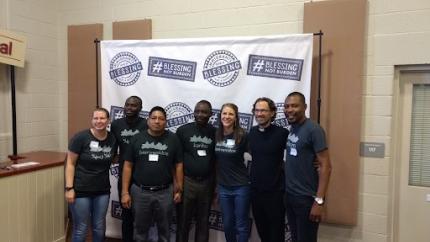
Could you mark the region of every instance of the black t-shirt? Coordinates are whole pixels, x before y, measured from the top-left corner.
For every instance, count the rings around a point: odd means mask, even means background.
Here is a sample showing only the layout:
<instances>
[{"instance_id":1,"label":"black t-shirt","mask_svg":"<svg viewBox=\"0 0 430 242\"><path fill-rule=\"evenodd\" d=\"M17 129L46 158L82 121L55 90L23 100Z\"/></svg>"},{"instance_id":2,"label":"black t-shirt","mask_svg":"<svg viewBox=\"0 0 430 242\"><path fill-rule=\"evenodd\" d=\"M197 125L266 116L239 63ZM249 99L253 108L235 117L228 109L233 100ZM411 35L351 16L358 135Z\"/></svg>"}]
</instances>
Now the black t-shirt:
<instances>
[{"instance_id":1,"label":"black t-shirt","mask_svg":"<svg viewBox=\"0 0 430 242\"><path fill-rule=\"evenodd\" d=\"M293 125L288 136L285 168L286 172L286 192L294 195L315 196L317 191L319 178L317 170L313 164L316 158L316 154L326 149L327 149L324 130L316 123L310 119L306 119L304 123L295 125Z\"/></svg>"},{"instance_id":2,"label":"black t-shirt","mask_svg":"<svg viewBox=\"0 0 430 242\"><path fill-rule=\"evenodd\" d=\"M229 186L236 186L245 185L249 184L249 177L247 168L244 162L244 154L248 147L248 143L246 135L243 136L240 143L236 144L232 134L225 136L223 141L216 143L215 148L215 153L217 164L217 183L222 185Z\"/></svg>"},{"instance_id":3,"label":"black t-shirt","mask_svg":"<svg viewBox=\"0 0 430 242\"><path fill-rule=\"evenodd\" d=\"M209 124L203 127L199 126L195 123L190 123L182 126L177 129L176 133L182 145L184 162L184 174L188 176L201 177L209 177L214 171L214 157L215 135L215 128Z\"/></svg>"},{"instance_id":4,"label":"black t-shirt","mask_svg":"<svg viewBox=\"0 0 430 242\"><path fill-rule=\"evenodd\" d=\"M258 126L254 126L250 131L248 138L249 144L249 148L252 158L250 175L251 185L252 188L258 191L279 191L284 189L284 176L283 167L284 163L283 161L285 146L288 134L287 130L281 127L275 125L271 125L261 131Z\"/></svg>"},{"instance_id":5,"label":"black t-shirt","mask_svg":"<svg viewBox=\"0 0 430 242\"><path fill-rule=\"evenodd\" d=\"M94 137L89 129L77 133L71 140L69 146L69 150L74 153L78 154L78 156L75 167L74 183L73 185L77 197L102 194L111 192L110 191L109 169L117 150L117 143L113 134L109 132L106 139L101 141Z\"/></svg>"},{"instance_id":6,"label":"black t-shirt","mask_svg":"<svg viewBox=\"0 0 430 242\"><path fill-rule=\"evenodd\" d=\"M127 123L126 119L125 117L114 121L111 125L111 131L115 136L119 144L119 157L120 171L122 171L124 160L124 153L127 147L130 143L131 138L135 135L142 132L146 131L147 127L147 122L145 118L138 117L135 122L131 123Z\"/></svg>"},{"instance_id":7,"label":"black t-shirt","mask_svg":"<svg viewBox=\"0 0 430 242\"><path fill-rule=\"evenodd\" d=\"M124 156L124 159L133 163L134 164L133 171L133 181L140 185L153 186L173 183L173 177L172 173L177 163L182 162L182 151L180 143L176 135L171 132L166 130L164 134L160 136L151 136L147 130L134 136Z\"/></svg>"}]
</instances>

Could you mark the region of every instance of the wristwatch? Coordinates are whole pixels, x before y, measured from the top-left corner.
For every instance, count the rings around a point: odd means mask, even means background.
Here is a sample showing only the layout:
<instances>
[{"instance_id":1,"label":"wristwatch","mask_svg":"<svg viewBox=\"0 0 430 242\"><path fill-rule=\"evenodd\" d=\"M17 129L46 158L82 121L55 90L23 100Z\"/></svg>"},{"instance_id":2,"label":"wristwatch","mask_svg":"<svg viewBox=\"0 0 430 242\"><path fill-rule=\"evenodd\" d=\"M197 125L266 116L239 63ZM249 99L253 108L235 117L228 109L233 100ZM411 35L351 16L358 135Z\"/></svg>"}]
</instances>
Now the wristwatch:
<instances>
[{"instance_id":1,"label":"wristwatch","mask_svg":"<svg viewBox=\"0 0 430 242\"><path fill-rule=\"evenodd\" d=\"M65 187L65 191L69 191L74 189L73 185L72 187Z\"/></svg>"},{"instance_id":2,"label":"wristwatch","mask_svg":"<svg viewBox=\"0 0 430 242\"><path fill-rule=\"evenodd\" d=\"M321 206L322 205L324 204L324 198L322 197L315 197L314 200L317 204Z\"/></svg>"}]
</instances>

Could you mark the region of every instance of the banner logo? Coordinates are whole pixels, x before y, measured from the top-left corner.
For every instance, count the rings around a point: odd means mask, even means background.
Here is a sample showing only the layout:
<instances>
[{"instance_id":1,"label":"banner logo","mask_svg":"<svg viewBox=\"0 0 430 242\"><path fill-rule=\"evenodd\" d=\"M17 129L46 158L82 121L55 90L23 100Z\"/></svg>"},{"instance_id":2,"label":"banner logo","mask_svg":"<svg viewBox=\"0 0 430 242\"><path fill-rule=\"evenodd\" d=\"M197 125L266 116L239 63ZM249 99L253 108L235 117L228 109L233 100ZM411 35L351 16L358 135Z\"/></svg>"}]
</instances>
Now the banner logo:
<instances>
[{"instance_id":1,"label":"banner logo","mask_svg":"<svg viewBox=\"0 0 430 242\"><path fill-rule=\"evenodd\" d=\"M276 103L277 110L276 115L274 122L277 126L283 127L287 127L289 125L286 117L284 111L284 103Z\"/></svg>"},{"instance_id":2,"label":"banner logo","mask_svg":"<svg viewBox=\"0 0 430 242\"><path fill-rule=\"evenodd\" d=\"M208 221L209 219L209 228L220 231L223 231L223 225L222 216L221 212L214 210L210 210L209 216Z\"/></svg>"},{"instance_id":3,"label":"banner logo","mask_svg":"<svg viewBox=\"0 0 430 242\"><path fill-rule=\"evenodd\" d=\"M110 174L113 176L118 179L120 174L118 173L120 173L119 170L119 165L117 164L112 164L110 168Z\"/></svg>"},{"instance_id":4,"label":"banner logo","mask_svg":"<svg viewBox=\"0 0 430 242\"><path fill-rule=\"evenodd\" d=\"M215 230L220 231L224 231L223 224L223 220L222 213L218 211L214 210L211 209L209 212L209 216L208 220L209 224L209 228ZM251 234L252 230L252 226L253 220L249 217L248 216L249 230L249 234Z\"/></svg>"},{"instance_id":5,"label":"banner logo","mask_svg":"<svg viewBox=\"0 0 430 242\"><path fill-rule=\"evenodd\" d=\"M285 79L300 81L301 77L302 70L304 59L296 59L277 57L267 56L253 55L249 55L248 66L247 74L249 75L274 78Z\"/></svg>"},{"instance_id":6,"label":"banner logo","mask_svg":"<svg viewBox=\"0 0 430 242\"><path fill-rule=\"evenodd\" d=\"M181 60L171 59L156 57L149 57L148 70L148 76L162 77L170 79L174 79L194 82L197 63L195 62Z\"/></svg>"},{"instance_id":7,"label":"banner logo","mask_svg":"<svg viewBox=\"0 0 430 242\"><path fill-rule=\"evenodd\" d=\"M119 201L116 201L112 200L111 203L111 217L121 220L122 220L122 209L121 205Z\"/></svg>"},{"instance_id":8,"label":"banner logo","mask_svg":"<svg viewBox=\"0 0 430 242\"><path fill-rule=\"evenodd\" d=\"M192 110L187 104L179 102L174 102L165 107L165 110L167 114L167 127L170 131L175 132L176 132L177 127L178 128L184 124L191 122L194 120L193 112Z\"/></svg>"},{"instance_id":9,"label":"banner logo","mask_svg":"<svg viewBox=\"0 0 430 242\"><path fill-rule=\"evenodd\" d=\"M212 85L220 87L224 87L229 85L233 83L236 79L238 77L239 71L242 67L240 62L234 54L226 50L218 50L211 53L207 58L204 64L203 69L203 78L209 81Z\"/></svg>"},{"instance_id":10,"label":"banner logo","mask_svg":"<svg viewBox=\"0 0 430 242\"><path fill-rule=\"evenodd\" d=\"M124 108L122 107L115 106L111 106L110 113L111 120L112 122L116 120L124 117ZM149 116L149 112L147 111L140 111L139 116L147 119Z\"/></svg>"},{"instance_id":11,"label":"banner logo","mask_svg":"<svg viewBox=\"0 0 430 242\"><path fill-rule=\"evenodd\" d=\"M130 86L136 83L140 76L141 71L143 70L142 64L136 56L129 52L120 52L114 56L110 63L110 67L109 74L111 79L115 81L118 85L123 86Z\"/></svg>"}]
</instances>

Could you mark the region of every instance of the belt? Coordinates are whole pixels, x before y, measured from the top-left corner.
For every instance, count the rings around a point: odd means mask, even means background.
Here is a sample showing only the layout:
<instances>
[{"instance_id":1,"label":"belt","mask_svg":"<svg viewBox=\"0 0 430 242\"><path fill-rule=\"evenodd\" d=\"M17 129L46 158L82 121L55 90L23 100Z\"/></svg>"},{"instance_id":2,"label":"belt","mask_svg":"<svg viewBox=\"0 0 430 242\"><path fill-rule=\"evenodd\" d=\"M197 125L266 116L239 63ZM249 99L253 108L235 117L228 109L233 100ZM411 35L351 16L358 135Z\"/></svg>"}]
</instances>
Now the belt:
<instances>
[{"instance_id":1,"label":"belt","mask_svg":"<svg viewBox=\"0 0 430 242\"><path fill-rule=\"evenodd\" d=\"M152 186L137 184L138 183L133 183L137 186L144 191L149 191L153 192L162 190L166 189L170 187L171 183L167 184L159 185L152 185Z\"/></svg>"},{"instance_id":2,"label":"belt","mask_svg":"<svg viewBox=\"0 0 430 242\"><path fill-rule=\"evenodd\" d=\"M185 175L186 177L196 181L204 181L208 179L210 177L204 176L195 176Z\"/></svg>"}]
</instances>

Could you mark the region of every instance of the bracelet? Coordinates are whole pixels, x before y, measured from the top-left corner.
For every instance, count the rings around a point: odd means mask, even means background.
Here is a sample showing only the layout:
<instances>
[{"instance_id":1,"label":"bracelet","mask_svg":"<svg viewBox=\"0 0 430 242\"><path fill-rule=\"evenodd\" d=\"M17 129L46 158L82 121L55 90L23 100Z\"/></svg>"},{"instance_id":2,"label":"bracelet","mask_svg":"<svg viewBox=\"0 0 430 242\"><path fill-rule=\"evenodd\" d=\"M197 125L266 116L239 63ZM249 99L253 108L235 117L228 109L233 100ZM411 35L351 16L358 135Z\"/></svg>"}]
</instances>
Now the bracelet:
<instances>
[{"instance_id":1,"label":"bracelet","mask_svg":"<svg viewBox=\"0 0 430 242\"><path fill-rule=\"evenodd\" d=\"M72 187L65 187L65 191L69 191L74 189L73 185Z\"/></svg>"},{"instance_id":2,"label":"bracelet","mask_svg":"<svg viewBox=\"0 0 430 242\"><path fill-rule=\"evenodd\" d=\"M121 197L126 195L130 195L129 194L127 191L126 193L122 193L121 196Z\"/></svg>"}]
</instances>

